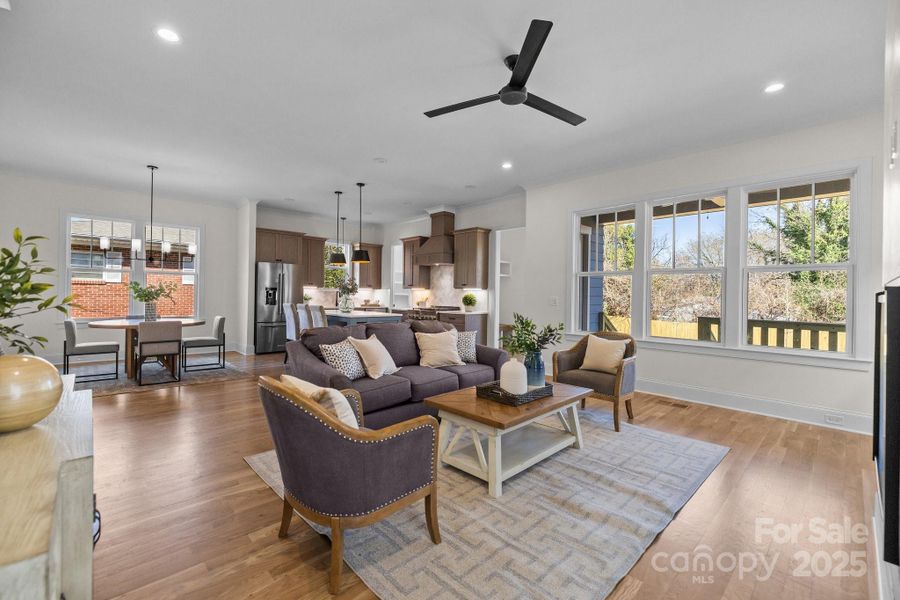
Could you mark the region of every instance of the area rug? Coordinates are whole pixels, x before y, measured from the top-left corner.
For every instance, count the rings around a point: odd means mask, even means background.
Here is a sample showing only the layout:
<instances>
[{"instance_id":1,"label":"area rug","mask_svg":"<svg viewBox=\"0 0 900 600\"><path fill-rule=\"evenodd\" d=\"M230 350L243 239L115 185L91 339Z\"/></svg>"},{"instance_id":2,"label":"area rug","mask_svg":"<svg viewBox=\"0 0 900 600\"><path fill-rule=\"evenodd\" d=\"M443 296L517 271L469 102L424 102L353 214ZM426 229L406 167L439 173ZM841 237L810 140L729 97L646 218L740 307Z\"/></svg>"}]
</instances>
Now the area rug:
<instances>
[{"instance_id":1,"label":"area rug","mask_svg":"<svg viewBox=\"0 0 900 600\"><path fill-rule=\"evenodd\" d=\"M611 414L595 409L580 411L585 444L581 450L566 449L504 483L501 498L488 497L486 483L450 467L439 466L439 522L443 543L432 545L427 532L423 503L408 507L372 526L345 532L344 560L373 592L383 599L558 598L605 598L729 452L726 447L622 423L620 434L613 431ZM274 450L244 458L251 468L281 497L284 491ZM311 524L321 534L330 530Z\"/></svg>"},{"instance_id":2,"label":"area rug","mask_svg":"<svg viewBox=\"0 0 900 600\"><path fill-rule=\"evenodd\" d=\"M142 376L144 385L139 387L136 379L129 379L125 376L124 367L120 362L119 378L99 381L76 383L75 390L91 389L93 393L93 398L124 393L144 392L174 386L186 386L198 384L215 383L254 378L252 374L241 370L226 361L225 369L219 369L200 371L190 371L182 373L180 382L173 381L168 369L157 363L145 363ZM112 371L112 364L87 364L85 365L71 365L70 374L83 375L93 375Z\"/></svg>"}]
</instances>

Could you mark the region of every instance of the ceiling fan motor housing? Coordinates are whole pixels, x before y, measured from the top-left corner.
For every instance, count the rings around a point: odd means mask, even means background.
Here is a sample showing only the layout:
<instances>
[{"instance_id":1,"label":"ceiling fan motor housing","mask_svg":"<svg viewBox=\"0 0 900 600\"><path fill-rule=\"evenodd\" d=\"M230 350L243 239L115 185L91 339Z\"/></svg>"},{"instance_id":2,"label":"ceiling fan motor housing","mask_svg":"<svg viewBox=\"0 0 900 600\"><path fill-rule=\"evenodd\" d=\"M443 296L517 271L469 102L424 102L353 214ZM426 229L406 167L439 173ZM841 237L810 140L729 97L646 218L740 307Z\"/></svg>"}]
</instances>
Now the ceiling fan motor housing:
<instances>
[{"instance_id":1,"label":"ceiling fan motor housing","mask_svg":"<svg viewBox=\"0 0 900 600\"><path fill-rule=\"evenodd\" d=\"M499 92L501 103L508 105L516 105L524 103L528 97L528 93L526 87L515 87L507 85L502 88Z\"/></svg>"}]
</instances>

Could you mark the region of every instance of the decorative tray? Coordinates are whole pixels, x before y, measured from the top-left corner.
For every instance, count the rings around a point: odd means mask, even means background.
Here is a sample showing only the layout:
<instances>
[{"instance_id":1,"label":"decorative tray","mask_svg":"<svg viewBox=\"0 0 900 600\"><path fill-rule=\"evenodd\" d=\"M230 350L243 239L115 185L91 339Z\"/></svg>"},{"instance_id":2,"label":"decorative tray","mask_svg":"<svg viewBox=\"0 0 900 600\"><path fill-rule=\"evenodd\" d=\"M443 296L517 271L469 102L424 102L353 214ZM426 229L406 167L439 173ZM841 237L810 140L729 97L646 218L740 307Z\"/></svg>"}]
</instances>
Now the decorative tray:
<instances>
[{"instance_id":1,"label":"decorative tray","mask_svg":"<svg viewBox=\"0 0 900 600\"><path fill-rule=\"evenodd\" d=\"M477 397L493 400L499 403L513 406L517 406L548 397L553 395L553 388L552 384L531 388L525 393L520 395L507 392L500 387L499 381L494 381L486 384L476 386L476 393Z\"/></svg>"}]
</instances>

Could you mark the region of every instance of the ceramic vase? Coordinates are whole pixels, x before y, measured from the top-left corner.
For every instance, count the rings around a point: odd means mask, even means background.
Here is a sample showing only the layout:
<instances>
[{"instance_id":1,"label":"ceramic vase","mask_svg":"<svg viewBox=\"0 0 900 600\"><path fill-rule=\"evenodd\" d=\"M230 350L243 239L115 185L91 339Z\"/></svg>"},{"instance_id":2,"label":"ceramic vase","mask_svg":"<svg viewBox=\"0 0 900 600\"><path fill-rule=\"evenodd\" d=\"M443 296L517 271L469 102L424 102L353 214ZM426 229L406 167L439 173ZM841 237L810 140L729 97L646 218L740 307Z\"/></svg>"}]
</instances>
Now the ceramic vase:
<instances>
[{"instance_id":1,"label":"ceramic vase","mask_svg":"<svg viewBox=\"0 0 900 600\"><path fill-rule=\"evenodd\" d=\"M515 358L512 358L501 367L500 376L500 387L505 391L512 394L523 394L527 392L528 387L526 367Z\"/></svg>"},{"instance_id":2,"label":"ceramic vase","mask_svg":"<svg viewBox=\"0 0 900 600\"><path fill-rule=\"evenodd\" d=\"M62 381L58 371L51 363L39 357L27 355L0 355L0 434L26 428L38 422L52 412L59 402L63 390Z\"/></svg>"},{"instance_id":3,"label":"ceramic vase","mask_svg":"<svg viewBox=\"0 0 900 600\"><path fill-rule=\"evenodd\" d=\"M525 365L527 373L527 382L528 386L546 386L545 375L545 369L544 362L541 351L526 352Z\"/></svg>"},{"instance_id":4,"label":"ceramic vase","mask_svg":"<svg viewBox=\"0 0 900 600\"><path fill-rule=\"evenodd\" d=\"M157 302L148 302L144 304L145 310L145 321L156 321L158 317L157 310Z\"/></svg>"}]
</instances>

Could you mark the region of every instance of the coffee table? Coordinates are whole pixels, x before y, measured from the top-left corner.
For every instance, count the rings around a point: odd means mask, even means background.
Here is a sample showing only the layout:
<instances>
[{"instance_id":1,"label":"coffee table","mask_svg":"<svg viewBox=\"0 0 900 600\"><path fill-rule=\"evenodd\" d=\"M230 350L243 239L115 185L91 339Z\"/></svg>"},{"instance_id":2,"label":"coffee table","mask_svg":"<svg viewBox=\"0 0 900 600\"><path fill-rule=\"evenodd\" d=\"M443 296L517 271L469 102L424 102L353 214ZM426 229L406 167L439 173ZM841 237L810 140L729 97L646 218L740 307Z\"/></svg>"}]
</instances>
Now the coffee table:
<instances>
[{"instance_id":1,"label":"coffee table","mask_svg":"<svg viewBox=\"0 0 900 600\"><path fill-rule=\"evenodd\" d=\"M477 397L475 388L471 387L426 398L425 404L438 410L441 421L439 432L439 457L442 462L466 472L487 482L489 495L496 498L502 496L502 482L567 447L582 448L582 436L578 413L578 404L591 393L591 389L553 382L553 395L549 397L515 407ZM554 427L537 421L553 414L557 415L563 428Z\"/></svg>"}]
</instances>

